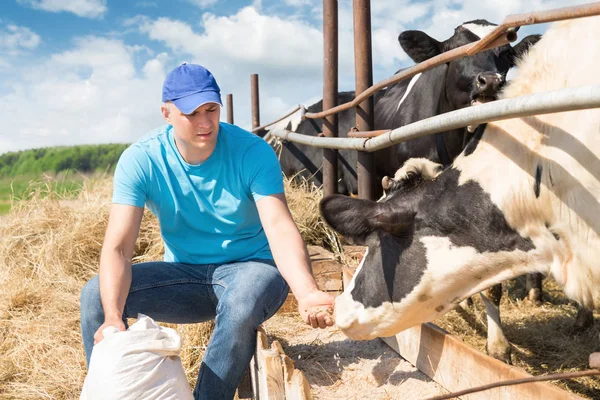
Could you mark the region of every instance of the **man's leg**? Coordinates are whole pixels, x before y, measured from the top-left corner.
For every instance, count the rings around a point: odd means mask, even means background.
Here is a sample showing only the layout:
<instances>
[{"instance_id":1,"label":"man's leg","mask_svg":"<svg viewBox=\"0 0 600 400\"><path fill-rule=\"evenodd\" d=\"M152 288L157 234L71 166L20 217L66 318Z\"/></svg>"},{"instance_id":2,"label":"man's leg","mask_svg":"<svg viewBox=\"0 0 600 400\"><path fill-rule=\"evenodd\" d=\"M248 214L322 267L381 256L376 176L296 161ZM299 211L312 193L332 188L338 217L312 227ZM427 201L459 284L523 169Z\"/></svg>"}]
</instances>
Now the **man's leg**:
<instances>
[{"instance_id":1,"label":"man's leg","mask_svg":"<svg viewBox=\"0 0 600 400\"><path fill-rule=\"evenodd\" d=\"M195 323L213 319L216 314L216 298L213 292L210 277L214 265L195 265L161 262L149 262L132 265L132 283L126 302L123 316L126 323L125 318L137 318L138 313L145 314L157 321L172 323ZM104 314L100 298L98 277L96 276L87 283L82 290L80 302L81 311L81 325L84 346L88 367L93 347L94 334L104 321Z\"/></svg>"},{"instance_id":2,"label":"man's leg","mask_svg":"<svg viewBox=\"0 0 600 400\"><path fill-rule=\"evenodd\" d=\"M258 260L221 265L215 268L212 279L215 284L214 290L218 300L214 331L203 359L194 393L195 399L232 399L255 350L256 342L256 330L259 325L270 317L281 307L290 289L271 260Z\"/></svg>"}]
</instances>

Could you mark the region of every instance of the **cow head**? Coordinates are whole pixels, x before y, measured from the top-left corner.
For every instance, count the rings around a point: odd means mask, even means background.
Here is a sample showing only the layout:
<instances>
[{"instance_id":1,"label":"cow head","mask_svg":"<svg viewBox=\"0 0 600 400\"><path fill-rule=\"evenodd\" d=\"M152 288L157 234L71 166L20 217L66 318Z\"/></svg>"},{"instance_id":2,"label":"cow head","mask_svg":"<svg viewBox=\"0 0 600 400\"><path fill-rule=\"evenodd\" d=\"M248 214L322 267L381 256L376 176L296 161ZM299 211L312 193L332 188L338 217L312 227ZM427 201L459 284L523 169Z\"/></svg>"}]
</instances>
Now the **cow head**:
<instances>
[{"instance_id":1,"label":"cow head","mask_svg":"<svg viewBox=\"0 0 600 400\"><path fill-rule=\"evenodd\" d=\"M409 159L389 184L387 195L377 202L336 195L325 197L320 204L322 217L333 229L357 243L367 245L368 250L350 284L335 302L335 322L350 338L363 339L392 335L417 324L432 320L452 309L463 299L500 281L521 274L527 266L527 252L533 248L531 240L522 237L506 223L503 215L478 184L471 182L459 184L460 171L450 168L442 171L441 166L425 159Z\"/></svg>"},{"instance_id":2,"label":"cow head","mask_svg":"<svg viewBox=\"0 0 600 400\"><path fill-rule=\"evenodd\" d=\"M517 58L540 39L540 35L530 35L514 46L506 45L481 52L469 57L465 57L450 62L447 66L445 91L450 110L458 109L468 106L474 101L485 101L495 99L498 92L505 82L509 69L514 66ZM465 23L457 27L452 37L444 41L440 42L421 31L406 31L400 34L398 38L400 44L404 51L417 63L421 62L445 52L476 41L493 31L497 26L485 20L473 20Z\"/></svg>"}]
</instances>

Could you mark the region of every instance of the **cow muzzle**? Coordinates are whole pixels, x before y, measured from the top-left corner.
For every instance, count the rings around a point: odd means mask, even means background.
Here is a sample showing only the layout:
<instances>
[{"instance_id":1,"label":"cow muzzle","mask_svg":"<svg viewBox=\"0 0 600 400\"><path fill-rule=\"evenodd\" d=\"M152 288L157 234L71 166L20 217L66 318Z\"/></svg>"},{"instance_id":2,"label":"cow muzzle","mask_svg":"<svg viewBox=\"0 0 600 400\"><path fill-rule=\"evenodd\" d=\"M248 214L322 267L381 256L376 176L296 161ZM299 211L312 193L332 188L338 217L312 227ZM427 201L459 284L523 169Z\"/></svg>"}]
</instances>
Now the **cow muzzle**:
<instances>
[{"instance_id":1,"label":"cow muzzle","mask_svg":"<svg viewBox=\"0 0 600 400\"><path fill-rule=\"evenodd\" d=\"M503 75L496 73L488 72L484 72L478 74L475 79L475 88L474 93L473 100L477 100L483 102L495 99L500 89L505 82Z\"/></svg>"}]
</instances>

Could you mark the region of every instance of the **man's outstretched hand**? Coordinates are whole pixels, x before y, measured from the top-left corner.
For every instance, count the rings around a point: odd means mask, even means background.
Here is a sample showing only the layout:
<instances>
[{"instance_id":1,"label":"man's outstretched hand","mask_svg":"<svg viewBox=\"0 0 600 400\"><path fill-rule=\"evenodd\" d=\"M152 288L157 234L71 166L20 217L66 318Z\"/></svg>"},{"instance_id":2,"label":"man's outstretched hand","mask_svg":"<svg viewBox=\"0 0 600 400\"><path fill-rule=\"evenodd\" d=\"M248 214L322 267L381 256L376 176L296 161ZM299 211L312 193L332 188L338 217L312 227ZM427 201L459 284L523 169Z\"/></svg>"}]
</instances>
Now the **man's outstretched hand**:
<instances>
[{"instance_id":1,"label":"man's outstretched hand","mask_svg":"<svg viewBox=\"0 0 600 400\"><path fill-rule=\"evenodd\" d=\"M317 290L316 290L309 293L304 298L298 298L298 304L299 312L303 320L314 328L325 328L334 324L333 311L335 297L332 294Z\"/></svg>"}]
</instances>

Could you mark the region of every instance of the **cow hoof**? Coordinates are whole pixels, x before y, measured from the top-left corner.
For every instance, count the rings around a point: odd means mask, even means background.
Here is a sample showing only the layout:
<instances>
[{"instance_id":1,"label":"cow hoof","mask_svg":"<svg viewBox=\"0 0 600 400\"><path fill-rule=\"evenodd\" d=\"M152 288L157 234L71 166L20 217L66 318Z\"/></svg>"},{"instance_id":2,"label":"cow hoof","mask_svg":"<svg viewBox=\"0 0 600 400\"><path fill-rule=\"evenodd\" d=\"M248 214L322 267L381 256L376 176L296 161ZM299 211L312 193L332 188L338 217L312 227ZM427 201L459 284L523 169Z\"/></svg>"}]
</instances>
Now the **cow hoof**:
<instances>
[{"instance_id":1,"label":"cow hoof","mask_svg":"<svg viewBox=\"0 0 600 400\"><path fill-rule=\"evenodd\" d=\"M542 292L541 290L537 288L533 288L532 290L531 288L528 294L528 300L535 306L540 306L543 304L542 297Z\"/></svg>"},{"instance_id":2,"label":"cow hoof","mask_svg":"<svg viewBox=\"0 0 600 400\"><path fill-rule=\"evenodd\" d=\"M486 345L486 351L489 356L492 357L509 365L512 365L512 350L510 344L506 345L499 345L490 350Z\"/></svg>"},{"instance_id":3,"label":"cow hoof","mask_svg":"<svg viewBox=\"0 0 600 400\"><path fill-rule=\"evenodd\" d=\"M579 333L588 329L594 325L594 319L593 312L586 308L582 308L578 311L575 322L573 326L573 333Z\"/></svg>"}]
</instances>

